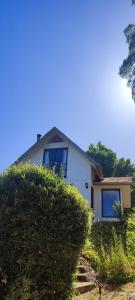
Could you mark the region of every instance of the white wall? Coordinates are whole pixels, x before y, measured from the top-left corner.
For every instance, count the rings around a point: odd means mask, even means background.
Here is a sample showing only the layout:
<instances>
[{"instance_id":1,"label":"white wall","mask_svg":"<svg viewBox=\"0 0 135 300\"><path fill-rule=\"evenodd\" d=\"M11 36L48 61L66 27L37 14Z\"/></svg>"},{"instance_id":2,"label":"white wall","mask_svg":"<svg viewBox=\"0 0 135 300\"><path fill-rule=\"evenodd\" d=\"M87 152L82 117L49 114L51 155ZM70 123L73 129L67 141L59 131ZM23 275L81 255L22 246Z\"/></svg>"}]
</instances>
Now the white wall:
<instances>
[{"instance_id":1,"label":"white wall","mask_svg":"<svg viewBox=\"0 0 135 300\"><path fill-rule=\"evenodd\" d=\"M67 177L65 180L66 182L74 184L80 191L84 197L88 200L89 205L90 207L91 201L91 187L92 183L91 170L91 163L77 150L72 146L65 142L59 142L57 143L49 143L46 145L42 146L42 148L37 151L32 153L31 155L27 157L27 161L29 161L34 164L38 164L42 166L44 149L52 148L56 148L67 147L68 149L67 173ZM85 184L85 182L88 182L88 189L86 189Z\"/></svg>"}]
</instances>

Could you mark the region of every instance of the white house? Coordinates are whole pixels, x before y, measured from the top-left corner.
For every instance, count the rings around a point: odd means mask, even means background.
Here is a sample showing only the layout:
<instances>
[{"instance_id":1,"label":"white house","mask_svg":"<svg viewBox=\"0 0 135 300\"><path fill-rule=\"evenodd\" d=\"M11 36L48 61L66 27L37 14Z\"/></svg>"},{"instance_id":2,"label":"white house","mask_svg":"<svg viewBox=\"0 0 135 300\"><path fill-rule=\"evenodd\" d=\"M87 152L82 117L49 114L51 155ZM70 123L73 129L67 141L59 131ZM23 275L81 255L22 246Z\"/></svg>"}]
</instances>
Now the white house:
<instances>
[{"instance_id":1,"label":"white house","mask_svg":"<svg viewBox=\"0 0 135 300\"><path fill-rule=\"evenodd\" d=\"M77 187L88 202L89 206L94 209L95 213L95 220L116 220L116 216L113 207L116 200L121 202L122 209L131 207L131 193L130 189L131 183L131 177L107 178L103 178L103 174L100 165L97 163L64 134L59 130L55 127L42 137L38 133L36 143L23 154L15 163L24 162L28 161L33 164L42 165L46 167L55 167L55 172L60 175L61 167L62 166L64 174L64 178L67 183L73 184Z\"/></svg>"}]
</instances>

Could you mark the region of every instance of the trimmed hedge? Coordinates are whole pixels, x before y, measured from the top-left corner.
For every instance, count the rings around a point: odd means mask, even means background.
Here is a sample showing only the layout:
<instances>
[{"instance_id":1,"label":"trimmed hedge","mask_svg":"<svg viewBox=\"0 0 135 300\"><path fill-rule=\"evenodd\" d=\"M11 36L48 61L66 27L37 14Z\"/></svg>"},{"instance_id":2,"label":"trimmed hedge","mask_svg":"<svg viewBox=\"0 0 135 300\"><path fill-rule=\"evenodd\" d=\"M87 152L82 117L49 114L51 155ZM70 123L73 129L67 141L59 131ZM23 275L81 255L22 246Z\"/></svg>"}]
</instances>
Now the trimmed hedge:
<instances>
[{"instance_id":1,"label":"trimmed hedge","mask_svg":"<svg viewBox=\"0 0 135 300\"><path fill-rule=\"evenodd\" d=\"M65 184L63 180L50 171L42 167L26 164L22 164L17 166L13 166L4 173L0 175L0 262L1 272L7 279L7 288L1 283L1 296L3 294L3 299L12 299L16 300L23 299L60 300L71 299L72 295L72 288L73 276L76 270L79 255L88 233L89 219L87 204L77 189L70 185Z\"/></svg>"}]
</instances>

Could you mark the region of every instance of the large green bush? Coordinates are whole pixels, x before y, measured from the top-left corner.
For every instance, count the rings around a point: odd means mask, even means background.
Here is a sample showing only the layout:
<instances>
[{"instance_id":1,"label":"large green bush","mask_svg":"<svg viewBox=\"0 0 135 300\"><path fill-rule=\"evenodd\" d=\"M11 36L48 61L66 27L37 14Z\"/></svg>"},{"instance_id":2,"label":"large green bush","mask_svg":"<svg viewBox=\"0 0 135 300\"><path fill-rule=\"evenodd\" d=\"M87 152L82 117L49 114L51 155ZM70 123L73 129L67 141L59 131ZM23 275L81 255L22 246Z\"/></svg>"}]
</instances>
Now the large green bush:
<instances>
[{"instance_id":1,"label":"large green bush","mask_svg":"<svg viewBox=\"0 0 135 300\"><path fill-rule=\"evenodd\" d=\"M1 285L1 296L3 290L3 299L26 300L40 299L51 300L62 300L71 298L73 276L75 272L79 255L86 238L88 231L88 221L89 217L86 203L77 189L70 185L65 184L63 180L50 171L42 167L26 164L22 164L17 166L13 166L4 173L0 175L0 266L4 275L8 278L6 288Z\"/></svg>"}]
</instances>

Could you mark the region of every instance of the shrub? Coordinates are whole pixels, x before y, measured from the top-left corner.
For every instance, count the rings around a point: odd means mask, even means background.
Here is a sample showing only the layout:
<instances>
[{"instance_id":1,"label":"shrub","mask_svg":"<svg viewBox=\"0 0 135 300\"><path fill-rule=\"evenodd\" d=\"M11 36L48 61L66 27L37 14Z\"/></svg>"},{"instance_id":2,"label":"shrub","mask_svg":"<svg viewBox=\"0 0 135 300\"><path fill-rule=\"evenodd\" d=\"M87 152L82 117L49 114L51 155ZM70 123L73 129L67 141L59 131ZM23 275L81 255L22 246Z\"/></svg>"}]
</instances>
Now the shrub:
<instances>
[{"instance_id":1,"label":"shrub","mask_svg":"<svg viewBox=\"0 0 135 300\"><path fill-rule=\"evenodd\" d=\"M101 247L99 258L100 256L100 258L98 270L100 275L108 282L111 283L117 283L117 284L126 282L130 280L135 277L135 274L131 268L128 258L125 253L122 242L121 238L117 236L117 235L114 231L114 236L113 243L112 245L108 251L107 252L102 244Z\"/></svg>"},{"instance_id":2,"label":"shrub","mask_svg":"<svg viewBox=\"0 0 135 300\"><path fill-rule=\"evenodd\" d=\"M39 294L36 290L32 283L29 279L24 277L25 278L17 278L15 282L13 283L11 288L8 294L5 299L6 300L19 300L17 299L26 300L32 299L35 300L40 300Z\"/></svg>"},{"instance_id":3,"label":"shrub","mask_svg":"<svg viewBox=\"0 0 135 300\"><path fill-rule=\"evenodd\" d=\"M106 250L111 247L112 244L114 240L114 231L122 238L123 244L125 244L126 232L126 226L123 222L122 224L119 222L108 222L101 221L97 222L94 222L92 225L91 231L90 238L89 238L92 243L97 251L100 249L101 245L102 244L103 244Z\"/></svg>"},{"instance_id":4,"label":"shrub","mask_svg":"<svg viewBox=\"0 0 135 300\"><path fill-rule=\"evenodd\" d=\"M117 200L114 202L113 208L117 218L119 218L119 219L121 223L124 219L124 215L121 207L121 202Z\"/></svg>"},{"instance_id":5,"label":"shrub","mask_svg":"<svg viewBox=\"0 0 135 300\"><path fill-rule=\"evenodd\" d=\"M126 251L127 255L131 258L130 259L135 261L135 215L133 214L131 214L127 222L126 240Z\"/></svg>"},{"instance_id":6,"label":"shrub","mask_svg":"<svg viewBox=\"0 0 135 300\"><path fill-rule=\"evenodd\" d=\"M125 217L123 222L101 222L93 223L89 240L90 240L90 245L84 248L84 253L91 261L92 266L96 269L101 277L105 280L110 283L123 283L131 280L135 278L135 250L134 246L135 240L135 220L133 214L129 218L129 214Z\"/></svg>"},{"instance_id":7,"label":"shrub","mask_svg":"<svg viewBox=\"0 0 135 300\"><path fill-rule=\"evenodd\" d=\"M72 186L65 184L63 180L50 171L42 167L26 164L22 164L17 166L13 166L0 176L0 265L2 272L8 276L8 282L6 292L3 288L4 299L25 300L32 300L43 299L47 300L64 299L71 299L73 275L75 272L79 255L86 238L88 231L88 220L89 218L87 206L79 191Z\"/></svg>"},{"instance_id":8,"label":"shrub","mask_svg":"<svg viewBox=\"0 0 135 300\"><path fill-rule=\"evenodd\" d=\"M99 265L100 261L98 253L96 252L94 246L86 244L88 245L86 246L85 246L82 252L82 256L89 261L93 269L94 268L96 270L98 270Z\"/></svg>"}]
</instances>

